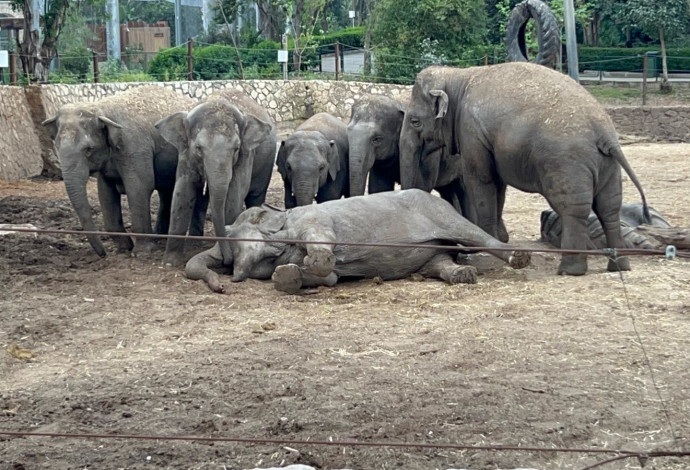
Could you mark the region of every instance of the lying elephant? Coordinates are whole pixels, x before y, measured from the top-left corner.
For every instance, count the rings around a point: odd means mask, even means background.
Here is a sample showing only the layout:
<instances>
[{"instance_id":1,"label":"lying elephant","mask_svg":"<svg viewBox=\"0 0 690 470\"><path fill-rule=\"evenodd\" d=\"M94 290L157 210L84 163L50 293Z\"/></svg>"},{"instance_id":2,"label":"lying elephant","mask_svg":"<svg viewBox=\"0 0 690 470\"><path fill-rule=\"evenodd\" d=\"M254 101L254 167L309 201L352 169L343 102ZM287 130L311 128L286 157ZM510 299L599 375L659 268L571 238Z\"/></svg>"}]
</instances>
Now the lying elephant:
<instances>
[{"instance_id":1,"label":"lying elephant","mask_svg":"<svg viewBox=\"0 0 690 470\"><path fill-rule=\"evenodd\" d=\"M189 109L196 104L193 100L159 86L150 85L135 88L93 103L88 102L63 105L55 115L43 122L54 140L59 158L67 193L84 230L93 232L95 228L87 196L86 187L89 176L97 176L99 200L106 230L112 232L125 232L122 216L121 194L126 194L131 215L133 232L151 234L150 198L154 189L159 192L160 202L155 233L167 234L168 230L178 157L178 151L163 139L154 125L156 121L172 113ZM152 246L152 239L138 238L135 245L129 236L115 237L118 251L149 251ZM190 234L202 235L205 216L205 204L201 201L194 208L195 217L190 228ZM99 256L107 256L99 236L88 235L88 240Z\"/></svg>"},{"instance_id":2,"label":"lying elephant","mask_svg":"<svg viewBox=\"0 0 690 470\"><path fill-rule=\"evenodd\" d=\"M611 119L601 105L581 86L567 76L542 66L528 63L507 63L484 67L457 68L433 66L418 73L401 130L400 157L402 188L420 188L428 191L437 186L455 181L458 193L464 191L468 208L462 213L492 236L500 236L503 205L507 184L525 192L540 193L563 219L563 248L583 251L587 246L587 218L592 209L601 220L609 248L622 248L624 243L621 235L619 213L622 201L622 167L645 200L641 185L623 154ZM583 275L587 270L586 254L567 254L562 256L558 274ZM608 270L630 270L629 258L609 259Z\"/></svg>"},{"instance_id":3,"label":"lying elephant","mask_svg":"<svg viewBox=\"0 0 690 470\"><path fill-rule=\"evenodd\" d=\"M495 239L465 219L447 201L420 190L405 190L344 199L282 211L264 207L250 209L241 214L233 225L227 227L227 237L272 240L268 242L252 241L231 241L234 260L232 281L242 281L248 278L263 279L273 278L277 289L286 292L296 292L302 287L323 285L332 286L341 278L372 278L377 276L384 280L400 279L415 273L442 279L451 284L476 281L476 268L469 266L460 266L454 262L454 250L314 244L287 244L280 240L328 241L419 244L480 246L506 248L511 247ZM224 288L217 273L208 268L219 268L223 266L223 257L217 244L213 248L195 256L187 263L185 273L190 280L204 279L215 292L223 292ZM519 270L529 264L530 255L526 252L512 250L490 252Z\"/></svg>"},{"instance_id":4,"label":"lying elephant","mask_svg":"<svg viewBox=\"0 0 690 470\"><path fill-rule=\"evenodd\" d=\"M635 230L639 226L645 224L661 228L670 228L671 226L654 207L648 207L651 224L647 224L644 212L644 205L637 203L623 203L621 210L621 231L626 248L657 249L656 244L652 242L644 235ZM549 243L557 247L561 248L562 222L559 215L554 210L544 210L541 215L541 241ZM606 247L606 240L604 231L595 213L591 212L587 220L588 244L588 249L601 249Z\"/></svg>"},{"instance_id":5,"label":"lying elephant","mask_svg":"<svg viewBox=\"0 0 690 470\"><path fill-rule=\"evenodd\" d=\"M399 155L399 147L398 143L404 115L404 106L399 102L386 96L376 95L367 95L356 101L352 108L351 118L347 128L349 147L349 162L350 196L364 195L367 174L369 178L368 190L369 194L393 190L396 182L400 182Z\"/></svg>"},{"instance_id":6,"label":"lying elephant","mask_svg":"<svg viewBox=\"0 0 690 470\"><path fill-rule=\"evenodd\" d=\"M286 208L311 204L315 199L317 203L349 196L348 165L348 142L346 125L337 118L327 113L318 113L301 124L286 140L281 142L276 161L277 168L284 181L284 199Z\"/></svg>"}]
</instances>

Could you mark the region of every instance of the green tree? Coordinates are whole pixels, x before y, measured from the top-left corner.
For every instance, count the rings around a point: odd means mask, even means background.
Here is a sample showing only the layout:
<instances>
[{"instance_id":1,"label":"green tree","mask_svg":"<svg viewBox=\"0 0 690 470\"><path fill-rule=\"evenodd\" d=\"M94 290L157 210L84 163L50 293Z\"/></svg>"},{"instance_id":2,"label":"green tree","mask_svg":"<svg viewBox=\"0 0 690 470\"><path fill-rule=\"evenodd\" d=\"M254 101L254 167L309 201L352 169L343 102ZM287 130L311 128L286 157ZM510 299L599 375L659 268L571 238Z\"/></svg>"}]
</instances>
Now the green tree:
<instances>
[{"instance_id":1,"label":"green tree","mask_svg":"<svg viewBox=\"0 0 690 470\"><path fill-rule=\"evenodd\" d=\"M662 78L661 87L662 91L671 92L671 86L668 80L668 72L666 50L666 41L674 38L686 31L688 19L688 0L628 0L625 9L625 13L632 26L639 28L651 37L659 40L662 58Z\"/></svg>"}]
</instances>

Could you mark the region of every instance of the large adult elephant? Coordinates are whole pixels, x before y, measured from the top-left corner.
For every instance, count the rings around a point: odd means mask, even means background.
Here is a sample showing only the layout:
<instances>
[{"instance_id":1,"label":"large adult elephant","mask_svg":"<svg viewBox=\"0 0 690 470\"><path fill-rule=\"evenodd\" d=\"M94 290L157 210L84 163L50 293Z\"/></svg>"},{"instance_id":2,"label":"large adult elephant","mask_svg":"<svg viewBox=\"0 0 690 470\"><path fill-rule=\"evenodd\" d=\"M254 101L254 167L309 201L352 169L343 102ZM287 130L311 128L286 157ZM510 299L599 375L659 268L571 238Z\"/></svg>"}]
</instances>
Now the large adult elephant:
<instances>
[{"instance_id":1,"label":"large adult elephant","mask_svg":"<svg viewBox=\"0 0 690 470\"><path fill-rule=\"evenodd\" d=\"M158 191L160 199L156 233L167 233L178 156L176 149L163 140L154 125L157 120L172 113L191 108L195 102L168 89L153 85L138 87L93 103L68 104L60 107L56 115L44 121L54 139L68 196L85 231L94 231L95 227L87 197L86 186L89 175L97 176L99 199L106 231L124 232L120 196L126 193L134 232L151 233L150 199L154 189ZM141 238L134 244L130 237L115 237L118 251L150 251L152 240ZM88 235L88 239L95 252L104 257L106 252L98 236ZM199 229L200 221L196 224L195 234Z\"/></svg>"},{"instance_id":2,"label":"large adult elephant","mask_svg":"<svg viewBox=\"0 0 690 470\"><path fill-rule=\"evenodd\" d=\"M189 112L179 112L167 117L156 124L163 137L178 149L180 156L172 204L172 217L169 234L180 235L185 234L192 214L192 210L205 183L208 188L212 218L216 237L225 237L225 224L231 224L241 212L244 206L251 207L263 204L270 180L275 158L277 140L273 122L267 112L244 92L232 89L215 92ZM183 260L184 240L168 239L163 262L168 265L180 264ZM225 256L230 257L229 245L222 243L221 247Z\"/></svg>"},{"instance_id":3,"label":"large adult elephant","mask_svg":"<svg viewBox=\"0 0 690 470\"><path fill-rule=\"evenodd\" d=\"M433 66L419 73L415 82L401 132L401 176L403 188L432 189L447 173L460 174L469 207L467 217L491 235L497 237L506 185L525 191L542 194L563 220L563 248L577 250L587 249L587 218L592 208L604 227L609 248L624 248L619 217L622 200L621 165L646 201L641 186L622 152L612 121L600 104L583 88L567 76L541 66L528 63L507 63L493 66L462 69ZM558 270L560 274L581 275L587 271L586 255L570 254L562 257ZM609 259L608 270L613 271L631 269L627 258Z\"/></svg>"},{"instance_id":4,"label":"large adult elephant","mask_svg":"<svg viewBox=\"0 0 690 470\"><path fill-rule=\"evenodd\" d=\"M315 201L318 203L350 196L348 173L348 145L347 126L339 119L327 113L317 113L299 126L287 139L282 142L277 155L276 164L284 183L284 195L285 207L289 208L311 204Z\"/></svg>"},{"instance_id":5,"label":"large adult elephant","mask_svg":"<svg viewBox=\"0 0 690 470\"><path fill-rule=\"evenodd\" d=\"M383 95L365 95L356 101L352 108L351 118L347 128L349 147L349 162L350 196L364 195L367 177L369 177L368 190L369 194L393 190L396 182L400 182L399 155L399 140L404 114L404 107L402 103Z\"/></svg>"}]
</instances>

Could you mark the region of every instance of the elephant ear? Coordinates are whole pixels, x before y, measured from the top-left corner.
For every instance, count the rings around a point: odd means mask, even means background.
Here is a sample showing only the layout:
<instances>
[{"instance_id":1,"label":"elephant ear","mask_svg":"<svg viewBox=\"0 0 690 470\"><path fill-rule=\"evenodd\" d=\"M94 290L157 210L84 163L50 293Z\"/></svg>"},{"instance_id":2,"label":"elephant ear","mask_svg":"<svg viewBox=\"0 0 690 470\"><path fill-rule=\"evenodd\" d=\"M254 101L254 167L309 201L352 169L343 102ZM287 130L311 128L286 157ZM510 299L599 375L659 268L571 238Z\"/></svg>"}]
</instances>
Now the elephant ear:
<instances>
[{"instance_id":1,"label":"elephant ear","mask_svg":"<svg viewBox=\"0 0 690 470\"><path fill-rule=\"evenodd\" d=\"M53 139L54 140L57 134L57 115L53 117L48 119L47 119L42 122L42 125L47 128L47 130L52 140Z\"/></svg>"},{"instance_id":2,"label":"elephant ear","mask_svg":"<svg viewBox=\"0 0 690 470\"><path fill-rule=\"evenodd\" d=\"M432 90L429 92L432 97L434 101L435 110L436 114L436 119L444 118L446 114L448 109L449 99L447 94L442 90Z\"/></svg>"},{"instance_id":3,"label":"elephant ear","mask_svg":"<svg viewBox=\"0 0 690 470\"><path fill-rule=\"evenodd\" d=\"M122 143L122 133L123 126L120 124L102 115L97 117L102 126L106 131L106 136L110 146L116 148L120 148Z\"/></svg>"},{"instance_id":4,"label":"elephant ear","mask_svg":"<svg viewBox=\"0 0 690 470\"><path fill-rule=\"evenodd\" d=\"M283 179L287 179L287 161L288 153L285 145L286 143L284 139L281 143L277 156L276 163L278 170L281 175Z\"/></svg>"},{"instance_id":5,"label":"elephant ear","mask_svg":"<svg viewBox=\"0 0 690 470\"><path fill-rule=\"evenodd\" d=\"M272 124L257 118L251 115L245 115L244 124L241 137L242 141L242 146L248 151L254 150L257 147L268 137L273 130Z\"/></svg>"},{"instance_id":6,"label":"elephant ear","mask_svg":"<svg viewBox=\"0 0 690 470\"><path fill-rule=\"evenodd\" d=\"M187 126L187 112L177 112L160 120L154 125L159 132L162 138L177 149L178 153L182 152L188 147Z\"/></svg>"},{"instance_id":7,"label":"elephant ear","mask_svg":"<svg viewBox=\"0 0 690 470\"><path fill-rule=\"evenodd\" d=\"M329 144L329 148L327 156L328 165L328 169L331 179L335 180L338 172L341 170L341 165L339 152L335 141L330 139Z\"/></svg>"}]
</instances>

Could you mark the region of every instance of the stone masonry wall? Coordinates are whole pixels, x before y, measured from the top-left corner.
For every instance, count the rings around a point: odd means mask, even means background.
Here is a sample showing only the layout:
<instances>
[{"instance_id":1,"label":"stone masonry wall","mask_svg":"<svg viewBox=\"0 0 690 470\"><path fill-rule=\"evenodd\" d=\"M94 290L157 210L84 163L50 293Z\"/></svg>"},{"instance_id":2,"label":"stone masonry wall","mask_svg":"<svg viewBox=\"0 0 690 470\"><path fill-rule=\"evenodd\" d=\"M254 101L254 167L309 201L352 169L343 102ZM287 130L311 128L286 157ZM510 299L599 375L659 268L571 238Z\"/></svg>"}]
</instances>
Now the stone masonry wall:
<instances>
[{"instance_id":1,"label":"stone masonry wall","mask_svg":"<svg viewBox=\"0 0 690 470\"><path fill-rule=\"evenodd\" d=\"M201 100L216 90L227 88L243 90L263 106L277 123L299 121L319 112L328 112L346 121L349 119L352 104L363 94L385 94L405 102L409 100L411 90L409 86L339 81L280 81L247 80L243 81L171 82L159 82L158 86L164 86L184 95ZM11 87L0 87L0 179L11 180L25 178L41 172L41 151L22 89ZM690 142L690 107L609 107L608 111L619 133L665 141ZM53 116L62 104L84 101L93 101L145 84L141 83L106 83L100 84L65 85L59 84L41 86L41 94L45 116Z\"/></svg>"},{"instance_id":2,"label":"stone masonry wall","mask_svg":"<svg viewBox=\"0 0 690 470\"><path fill-rule=\"evenodd\" d=\"M42 166L41 150L38 137L35 131L26 97L22 88L4 86L0 86L0 180L13 181L24 179L41 173Z\"/></svg>"}]
</instances>

